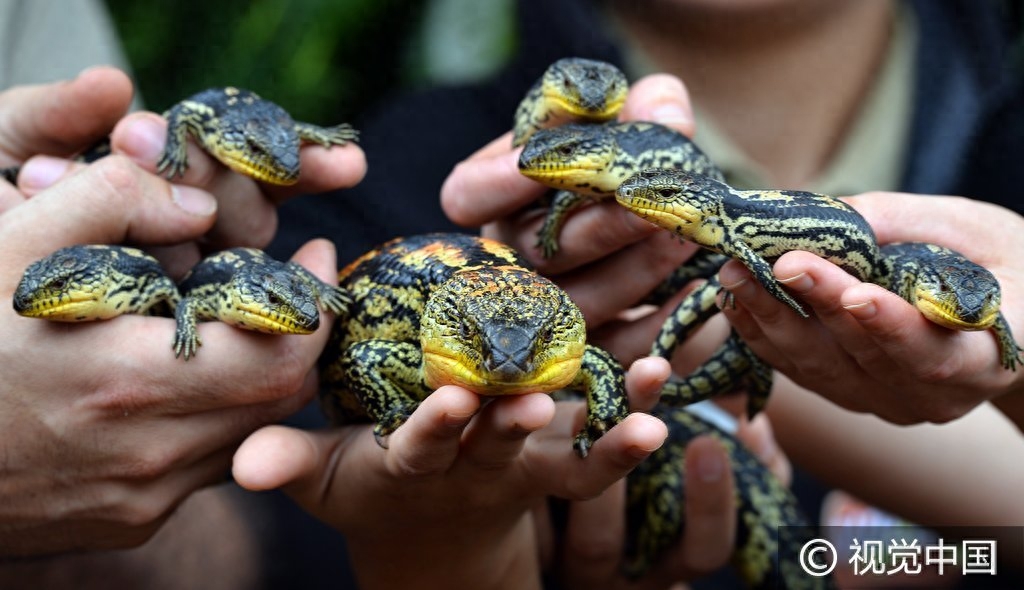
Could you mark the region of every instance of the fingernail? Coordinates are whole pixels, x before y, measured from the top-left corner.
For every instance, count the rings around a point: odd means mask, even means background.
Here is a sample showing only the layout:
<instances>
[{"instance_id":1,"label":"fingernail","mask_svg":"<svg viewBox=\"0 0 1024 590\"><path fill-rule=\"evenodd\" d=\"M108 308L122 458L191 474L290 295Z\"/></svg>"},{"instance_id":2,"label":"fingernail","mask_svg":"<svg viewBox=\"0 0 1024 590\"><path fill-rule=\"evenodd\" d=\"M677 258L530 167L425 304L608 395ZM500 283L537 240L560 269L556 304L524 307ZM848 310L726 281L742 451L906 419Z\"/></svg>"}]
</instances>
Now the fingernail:
<instances>
[{"instance_id":1,"label":"fingernail","mask_svg":"<svg viewBox=\"0 0 1024 590\"><path fill-rule=\"evenodd\" d=\"M45 156L38 156L30 159L23 166L18 177L19 185L24 189L42 190L50 187L66 174L71 164L68 160Z\"/></svg>"},{"instance_id":2,"label":"fingernail","mask_svg":"<svg viewBox=\"0 0 1024 590\"><path fill-rule=\"evenodd\" d=\"M740 287L748 283L748 278L742 278L735 282L729 283L727 284L723 282L721 285L724 289L731 291Z\"/></svg>"},{"instance_id":3,"label":"fingernail","mask_svg":"<svg viewBox=\"0 0 1024 590\"><path fill-rule=\"evenodd\" d=\"M460 428L466 425L474 415L473 413L467 414L466 415L450 413L445 413L443 419L445 426L452 428Z\"/></svg>"},{"instance_id":4,"label":"fingernail","mask_svg":"<svg viewBox=\"0 0 1024 590\"><path fill-rule=\"evenodd\" d=\"M703 454L698 457L696 463L696 469L698 478L702 481L708 483L712 483L721 480L724 474L725 466L716 452L709 454Z\"/></svg>"},{"instance_id":5,"label":"fingernail","mask_svg":"<svg viewBox=\"0 0 1024 590\"><path fill-rule=\"evenodd\" d=\"M158 161L163 151L166 140L166 129L150 116L136 116L126 128L118 144L130 158L141 163L154 163Z\"/></svg>"},{"instance_id":6,"label":"fingernail","mask_svg":"<svg viewBox=\"0 0 1024 590\"><path fill-rule=\"evenodd\" d=\"M778 279L779 282L785 285L789 288L799 293L805 293L814 288L814 280L805 272L785 279Z\"/></svg>"},{"instance_id":7,"label":"fingernail","mask_svg":"<svg viewBox=\"0 0 1024 590\"><path fill-rule=\"evenodd\" d=\"M853 315L858 320L871 320L877 313L877 308L874 302L869 300L869 301L854 304L844 305L843 308Z\"/></svg>"},{"instance_id":8,"label":"fingernail","mask_svg":"<svg viewBox=\"0 0 1024 590\"><path fill-rule=\"evenodd\" d=\"M185 186L171 185L171 194L173 202L185 211L191 214L203 216L207 216L215 213L217 206L216 199L208 193L199 189Z\"/></svg>"},{"instance_id":9,"label":"fingernail","mask_svg":"<svg viewBox=\"0 0 1024 590\"><path fill-rule=\"evenodd\" d=\"M665 125L684 125L692 123L692 118L688 112L680 105L676 103L665 103L654 108L651 112L652 119L656 122Z\"/></svg>"}]
</instances>

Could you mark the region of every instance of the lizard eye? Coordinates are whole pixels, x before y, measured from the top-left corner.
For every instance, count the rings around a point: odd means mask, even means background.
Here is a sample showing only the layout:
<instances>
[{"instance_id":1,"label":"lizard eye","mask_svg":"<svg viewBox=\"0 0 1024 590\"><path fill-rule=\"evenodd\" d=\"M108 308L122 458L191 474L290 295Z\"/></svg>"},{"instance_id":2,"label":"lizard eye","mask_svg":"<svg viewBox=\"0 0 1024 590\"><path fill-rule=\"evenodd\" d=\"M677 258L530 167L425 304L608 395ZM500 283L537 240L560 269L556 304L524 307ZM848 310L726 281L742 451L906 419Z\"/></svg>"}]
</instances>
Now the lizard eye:
<instances>
[{"instance_id":1,"label":"lizard eye","mask_svg":"<svg viewBox=\"0 0 1024 590\"><path fill-rule=\"evenodd\" d=\"M565 146L560 146L557 150L558 153L563 156L568 156L573 154L575 150L574 146L567 145L563 145Z\"/></svg>"},{"instance_id":2,"label":"lizard eye","mask_svg":"<svg viewBox=\"0 0 1024 590\"><path fill-rule=\"evenodd\" d=\"M673 197L674 193L675 192L671 189L665 188L658 190L658 194L663 198L669 198Z\"/></svg>"},{"instance_id":3,"label":"lizard eye","mask_svg":"<svg viewBox=\"0 0 1024 590\"><path fill-rule=\"evenodd\" d=\"M271 305L278 306L283 304L284 302L283 298L278 294L274 292L270 292L268 295L268 301Z\"/></svg>"},{"instance_id":4,"label":"lizard eye","mask_svg":"<svg viewBox=\"0 0 1024 590\"><path fill-rule=\"evenodd\" d=\"M50 288L59 290L64 289L67 284L67 279L64 277L54 278L50 283Z\"/></svg>"}]
</instances>

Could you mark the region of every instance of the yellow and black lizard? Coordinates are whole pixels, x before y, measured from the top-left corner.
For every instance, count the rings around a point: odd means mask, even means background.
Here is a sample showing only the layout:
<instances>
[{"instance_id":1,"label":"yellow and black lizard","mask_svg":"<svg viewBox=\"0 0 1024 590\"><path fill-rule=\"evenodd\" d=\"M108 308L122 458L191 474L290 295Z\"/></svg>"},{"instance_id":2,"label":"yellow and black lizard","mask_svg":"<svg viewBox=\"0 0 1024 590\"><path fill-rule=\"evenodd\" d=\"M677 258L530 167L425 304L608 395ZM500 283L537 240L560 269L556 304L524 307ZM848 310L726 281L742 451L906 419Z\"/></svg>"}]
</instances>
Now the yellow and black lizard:
<instances>
[{"instance_id":1,"label":"yellow and black lizard","mask_svg":"<svg viewBox=\"0 0 1024 590\"><path fill-rule=\"evenodd\" d=\"M206 258L194 267L178 286L166 276L158 261L140 250L123 246L88 245L64 248L32 264L26 270L14 294L14 310L22 316L69 322L104 320L125 314L175 315L176 328L172 347L176 356L183 355L186 360L194 356L201 341L196 326L197 321L217 320L240 328L267 333L290 334L310 334L319 327L318 304L335 313L344 314L350 299L345 292L320 280L298 264L274 260L260 250L241 248L226 250Z\"/></svg>"},{"instance_id":2,"label":"yellow and black lizard","mask_svg":"<svg viewBox=\"0 0 1024 590\"><path fill-rule=\"evenodd\" d=\"M768 190L743 192L706 176L678 171L649 169L622 184L616 194L619 203L648 220L706 248L739 259L768 291L806 317L802 307L783 289L772 273L770 265L788 250L806 250L831 261L859 279L884 286L916 306L929 320L949 328L964 330L992 330L999 343L1002 366L1014 371L1022 352L1000 310L1000 288L993 274L954 251L931 244L917 243L890 244L880 248L866 220L839 199L809 192ZM668 383L662 397L683 405L735 389L749 377L754 388L751 411L763 405L771 379L759 360L738 338L730 337L703 366L681 382ZM714 278L687 295L666 322L653 346L652 354L669 357L674 347L715 311L714 299L721 287Z\"/></svg>"},{"instance_id":3,"label":"yellow and black lizard","mask_svg":"<svg viewBox=\"0 0 1024 590\"><path fill-rule=\"evenodd\" d=\"M523 145L536 131L569 123L588 122L602 122L614 119L622 108L628 91L628 82L624 74L615 66L606 62L581 58L563 58L551 64L529 90L516 109L513 121L513 135L512 146L517 147Z\"/></svg>"},{"instance_id":4,"label":"yellow and black lizard","mask_svg":"<svg viewBox=\"0 0 1024 590\"><path fill-rule=\"evenodd\" d=\"M275 260L259 249L233 248L209 256L193 267L178 285L182 298L175 311L176 327L173 348L176 356L182 355L187 361L202 343L196 325L198 321L217 320L242 329L275 334L310 334L318 329L320 322L318 305L343 317L351 301L346 291L322 281L299 264Z\"/></svg>"},{"instance_id":5,"label":"yellow and black lizard","mask_svg":"<svg viewBox=\"0 0 1024 590\"><path fill-rule=\"evenodd\" d=\"M678 132L654 123L603 123L613 120L623 107L628 90L628 82L624 74L610 63L579 58L564 58L553 63L527 93L517 108L513 123L513 146L524 146L518 163L521 174L557 190L550 200L550 209L538 234L538 246L545 257L552 257L558 250L558 235L569 213L589 200L611 198L618 185L634 173L645 168L659 166L694 170L719 177L720 172L695 144Z\"/></svg>"},{"instance_id":6,"label":"yellow and black lizard","mask_svg":"<svg viewBox=\"0 0 1024 590\"><path fill-rule=\"evenodd\" d=\"M27 268L14 293L13 309L22 316L67 322L103 320L126 314L150 314L165 315L175 309L181 297L174 282L166 276L158 261L141 250L124 246L79 245L63 248L32 264Z\"/></svg>"},{"instance_id":7,"label":"yellow and black lizard","mask_svg":"<svg viewBox=\"0 0 1024 590\"><path fill-rule=\"evenodd\" d=\"M569 124L538 131L527 141L519 158L518 166L521 174L559 191L552 197L549 211L538 234L538 244L546 258L554 255L558 248L558 235L570 212L590 200L611 199L620 184L642 169L660 167L694 171L720 178L721 172L699 148L683 134L656 123L629 122L598 124Z\"/></svg>"},{"instance_id":8,"label":"yellow and black lizard","mask_svg":"<svg viewBox=\"0 0 1024 590\"><path fill-rule=\"evenodd\" d=\"M736 544L731 562L747 585L756 589L824 589L833 587L829 577L812 577L801 569L797 560L801 547L816 536L809 521L800 509L795 498L735 436L687 409L658 404L650 412L667 424L669 435L664 444L627 477L627 546L622 570L627 577L639 578L664 558L669 549L681 539L684 528L685 486L685 451L687 444L697 436L710 435L725 447L729 456L735 484L734 490L737 513Z\"/></svg>"},{"instance_id":9,"label":"yellow and black lizard","mask_svg":"<svg viewBox=\"0 0 1024 590\"><path fill-rule=\"evenodd\" d=\"M593 443L628 414L623 368L606 352L586 342L586 330L582 313L563 290L526 267L521 257L512 249L492 240L460 234L430 234L393 240L352 263L339 274L340 286L353 297L347 318L335 324L330 342L321 359L324 404L335 423L371 420L377 423L373 431L379 440L402 425L424 397L441 385L456 384L483 395L511 395L567 389L582 391L587 397L587 418L573 445L579 455L585 456Z\"/></svg>"},{"instance_id":10,"label":"yellow and black lizard","mask_svg":"<svg viewBox=\"0 0 1024 590\"><path fill-rule=\"evenodd\" d=\"M280 185L294 184L299 180L300 168L299 148L302 141L316 143L326 147L345 144L358 139L358 132L346 123L327 128L295 121L282 107L247 90L229 86L209 89L195 94L177 103L163 114L168 123L166 144L156 169L170 178L183 174L187 166L187 138L190 134L203 149L230 169L263 182ZM79 162L90 163L110 153L110 138L105 138L76 157ZM0 177L14 183L20 170L20 165L0 169Z\"/></svg>"}]
</instances>

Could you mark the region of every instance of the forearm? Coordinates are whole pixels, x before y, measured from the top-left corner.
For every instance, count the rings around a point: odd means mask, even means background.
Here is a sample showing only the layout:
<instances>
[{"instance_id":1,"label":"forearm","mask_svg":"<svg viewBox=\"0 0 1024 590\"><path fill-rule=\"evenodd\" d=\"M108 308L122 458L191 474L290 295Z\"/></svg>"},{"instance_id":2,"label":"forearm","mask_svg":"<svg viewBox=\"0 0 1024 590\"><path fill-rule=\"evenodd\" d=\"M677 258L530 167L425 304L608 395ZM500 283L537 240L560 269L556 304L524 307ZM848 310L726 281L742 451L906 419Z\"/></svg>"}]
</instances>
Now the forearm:
<instances>
[{"instance_id":1,"label":"forearm","mask_svg":"<svg viewBox=\"0 0 1024 590\"><path fill-rule=\"evenodd\" d=\"M927 424L905 427L896 426L869 415L848 412L778 375L769 410L780 443L792 460L829 484L846 489L865 500L911 520L929 525L1011 525L1024 523L1024 505L1020 504L1018 491L1024 484L1024 470L1019 459L1024 455L1024 438L1011 422L990 405L983 405L958 420L940 426Z\"/></svg>"},{"instance_id":2,"label":"forearm","mask_svg":"<svg viewBox=\"0 0 1024 590\"><path fill-rule=\"evenodd\" d=\"M368 590L413 587L424 589L477 588L483 590L491 590L540 588L540 569L532 519L525 513L512 527L503 530L485 531L475 527L463 527L453 536L430 530L418 531L411 522L406 535L358 535L347 537L351 561L361 588Z\"/></svg>"}]
</instances>

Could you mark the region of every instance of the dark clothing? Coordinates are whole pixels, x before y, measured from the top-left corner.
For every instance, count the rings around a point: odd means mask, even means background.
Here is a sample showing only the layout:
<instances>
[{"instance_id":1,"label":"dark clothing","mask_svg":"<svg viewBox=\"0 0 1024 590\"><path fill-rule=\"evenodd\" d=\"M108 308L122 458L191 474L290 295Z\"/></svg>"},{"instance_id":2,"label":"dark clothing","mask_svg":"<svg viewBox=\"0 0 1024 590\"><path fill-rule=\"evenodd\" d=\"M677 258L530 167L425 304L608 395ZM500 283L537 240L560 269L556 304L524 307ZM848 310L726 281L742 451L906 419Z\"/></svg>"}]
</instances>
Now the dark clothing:
<instances>
[{"instance_id":1,"label":"dark clothing","mask_svg":"<svg viewBox=\"0 0 1024 590\"><path fill-rule=\"evenodd\" d=\"M364 181L355 188L326 195L304 197L282 206L280 231L271 251L284 258L309 239L320 236L330 238L337 247L342 265L379 243L396 236L456 228L444 215L438 202L441 185L455 164L510 128L514 109L525 92L551 62L566 56L587 57L622 64L621 55L603 30L604 22L596 5L581 0L520 0L519 51L509 65L493 79L477 85L438 88L388 101L358 124L370 169ZM962 195L994 202L1024 212L1024 201L1018 195L1024 186L1024 98L1017 72L1011 70L1011 33L996 3L971 0L914 0L910 2L920 24L913 120L902 189L911 192ZM300 545L283 538L285 555L300 556L296 548L313 546L318 555L333 555L319 566L338 564L338 535L318 523L311 523ZM323 424L316 410L309 407L295 422L307 427ZM796 483L805 499L812 487ZM342 580L335 578L327 582L338 588ZM293 585L296 579L287 575L281 579ZM317 588L308 579L299 584ZM298 533L293 522L288 533ZM291 508L290 519L299 511Z\"/></svg>"}]
</instances>

